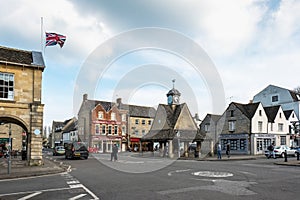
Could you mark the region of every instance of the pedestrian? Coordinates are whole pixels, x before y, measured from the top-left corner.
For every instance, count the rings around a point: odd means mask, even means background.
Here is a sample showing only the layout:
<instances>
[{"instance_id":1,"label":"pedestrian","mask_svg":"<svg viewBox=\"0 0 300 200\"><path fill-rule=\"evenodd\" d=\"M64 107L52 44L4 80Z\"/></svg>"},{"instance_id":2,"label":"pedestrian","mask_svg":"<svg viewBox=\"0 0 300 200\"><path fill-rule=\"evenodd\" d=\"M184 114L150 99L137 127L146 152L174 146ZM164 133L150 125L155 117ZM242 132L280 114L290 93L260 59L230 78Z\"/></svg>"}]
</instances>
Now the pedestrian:
<instances>
[{"instance_id":1,"label":"pedestrian","mask_svg":"<svg viewBox=\"0 0 300 200\"><path fill-rule=\"evenodd\" d=\"M269 148L267 148L269 152L268 156L268 160L271 156L275 159L276 159L276 156L274 150L275 145L274 142L269 146L267 147Z\"/></svg>"},{"instance_id":2,"label":"pedestrian","mask_svg":"<svg viewBox=\"0 0 300 200\"><path fill-rule=\"evenodd\" d=\"M112 149L111 156L111 161L114 161L112 160L117 161L118 160L117 156L118 150L118 148L116 144L115 143Z\"/></svg>"},{"instance_id":3,"label":"pedestrian","mask_svg":"<svg viewBox=\"0 0 300 200\"><path fill-rule=\"evenodd\" d=\"M217 148L217 153L218 159L222 159L222 155L221 154L222 148L220 143L218 143Z\"/></svg>"},{"instance_id":4,"label":"pedestrian","mask_svg":"<svg viewBox=\"0 0 300 200\"><path fill-rule=\"evenodd\" d=\"M230 157L230 145L231 144L227 143L226 148L226 154L229 159Z\"/></svg>"}]
</instances>

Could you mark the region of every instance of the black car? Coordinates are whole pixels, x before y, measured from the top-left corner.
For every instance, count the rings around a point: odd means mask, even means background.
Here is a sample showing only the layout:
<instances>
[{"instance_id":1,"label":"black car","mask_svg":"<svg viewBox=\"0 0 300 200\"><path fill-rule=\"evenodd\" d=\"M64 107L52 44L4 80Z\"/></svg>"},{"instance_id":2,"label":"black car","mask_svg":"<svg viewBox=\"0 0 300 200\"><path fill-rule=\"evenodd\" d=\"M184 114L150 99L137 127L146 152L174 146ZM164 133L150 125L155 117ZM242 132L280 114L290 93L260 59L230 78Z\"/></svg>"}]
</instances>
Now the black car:
<instances>
[{"instance_id":1,"label":"black car","mask_svg":"<svg viewBox=\"0 0 300 200\"><path fill-rule=\"evenodd\" d=\"M65 158L68 159L81 158L88 159L89 153L88 149L87 148L83 142L73 142L69 143L65 143L64 145L65 149Z\"/></svg>"}]
</instances>

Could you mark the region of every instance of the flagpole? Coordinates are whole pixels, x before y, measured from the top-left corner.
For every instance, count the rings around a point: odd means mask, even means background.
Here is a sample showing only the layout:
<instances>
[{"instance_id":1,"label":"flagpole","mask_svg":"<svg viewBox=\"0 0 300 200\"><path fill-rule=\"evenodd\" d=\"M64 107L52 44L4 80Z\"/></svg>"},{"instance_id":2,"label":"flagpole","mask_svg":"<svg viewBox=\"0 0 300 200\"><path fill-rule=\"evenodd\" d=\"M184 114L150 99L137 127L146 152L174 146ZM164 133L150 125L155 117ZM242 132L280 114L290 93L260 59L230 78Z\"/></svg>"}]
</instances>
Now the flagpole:
<instances>
[{"instance_id":1,"label":"flagpole","mask_svg":"<svg viewBox=\"0 0 300 200\"><path fill-rule=\"evenodd\" d=\"M44 54L44 50L43 39L43 34L44 36L43 30L44 32L43 27L43 17L41 17L41 50L42 54Z\"/></svg>"}]
</instances>

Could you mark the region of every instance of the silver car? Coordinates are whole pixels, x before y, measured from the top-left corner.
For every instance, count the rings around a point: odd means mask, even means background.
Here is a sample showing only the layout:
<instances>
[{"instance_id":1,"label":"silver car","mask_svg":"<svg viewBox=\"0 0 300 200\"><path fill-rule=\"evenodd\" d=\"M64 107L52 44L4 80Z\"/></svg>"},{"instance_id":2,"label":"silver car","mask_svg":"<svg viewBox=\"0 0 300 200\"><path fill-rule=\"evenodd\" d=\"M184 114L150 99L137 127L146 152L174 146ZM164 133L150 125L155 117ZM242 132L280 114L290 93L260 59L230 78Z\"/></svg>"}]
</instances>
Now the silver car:
<instances>
[{"instance_id":1,"label":"silver car","mask_svg":"<svg viewBox=\"0 0 300 200\"><path fill-rule=\"evenodd\" d=\"M279 145L281 146L277 146L274 148L274 152L276 156L276 157L280 157L284 158L285 156L285 152L286 150L287 156L296 156L296 151L295 149L291 149L291 148L285 145Z\"/></svg>"}]
</instances>

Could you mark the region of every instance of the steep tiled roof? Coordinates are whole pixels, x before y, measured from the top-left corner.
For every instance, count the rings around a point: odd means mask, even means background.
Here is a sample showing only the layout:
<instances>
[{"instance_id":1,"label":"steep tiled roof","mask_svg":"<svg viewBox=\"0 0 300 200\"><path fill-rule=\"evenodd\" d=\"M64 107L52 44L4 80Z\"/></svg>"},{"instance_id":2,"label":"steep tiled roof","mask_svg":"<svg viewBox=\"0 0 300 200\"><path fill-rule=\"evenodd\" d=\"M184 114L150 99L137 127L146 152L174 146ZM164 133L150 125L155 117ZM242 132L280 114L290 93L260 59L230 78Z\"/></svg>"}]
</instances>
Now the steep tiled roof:
<instances>
[{"instance_id":1,"label":"steep tiled roof","mask_svg":"<svg viewBox=\"0 0 300 200\"><path fill-rule=\"evenodd\" d=\"M76 130L77 128L77 124L78 122L76 118L75 117L69 120L68 121L63 128L62 131L65 133Z\"/></svg>"},{"instance_id":2,"label":"steep tiled roof","mask_svg":"<svg viewBox=\"0 0 300 200\"><path fill-rule=\"evenodd\" d=\"M155 116L156 110L152 107L139 106L133 105L129 105L129 115L133 117L143 117L154 118Z\"/></svg>"},{"instance_id":3,"label":"steep tiled roof","mask_svg":"<svg viewBox=\"0 0 300 200\"><path fill-rule=\"evenodd\" d=\"M250 119L253 117L260 103L259 102L257 103L242 104L234 102L231 102L240 110L241 110L242 113Z\"/></svg>"},{"instance_id":4,"label":"steep tiled roof","mask_svg":"<svg viewBox=\"0 0 300 200\"><path fill-rule=\"evenodd\" d=\"M280 105L278 105L276 106L264 107L264 109L267 115L268 119L268 121L273 123L275 119L277 114L280 107Z\"/></svg>"},{"instance_id":5,"label":"steep tiled roof","mask_svg":"<svg viewBox=\"0 0 300 200\"><path fill-rule=\"evenodd\" d=\"M283 111L286 118L288 120L291 115L293 111L294 110L286 110L284 111Z\"/></svg>"},{"instance_id":6,"label":"steep tiled roof","mask_svg":"<svg viewBox=\"0 0 300 200\"><path fill-rule=\"evenodd\" d=\"M122 110L126 110L128 111L130 116L137 117L154 118L156 112L155 108L151 107L142 106L123 104L122 102L118 107L118 109ZM112 109L113 106L118 105L114 102L112 102L93 100L86 100L85 103L86 108L89 108L90 111L92 109L99 104L104 108L106 112L107 112Z\"/></svg>"},{"instance_id":7,"label":"steep tiled roof","mask_svg":"<svg viewBox=\"0 0 300 200\"><path fill-rule=\"evenodd\" d=\"M154 123L153 124L149 133L142 138L144 140L161 141L172 140L176 136L177 132L175 132L174 128L182 111L182 110L186 105L184 102L183 104L177 105L172 105L176 107L173 109L171 105L160 104L157 109L158 111L156 114ZM187 130L181 129L180 132L180 139L183 140L193 141L195 138L199 139L200 135L197 136L198 130L195 133L195 130ZM160 119L162 123L159 127L155 127L156 125L161 123L157 123L158 119L159 121ZM163 112L159 112L160 111L165 111ZM162 115L163 116L158 116L158 115ZM165 120L161 120L162 119L166 119Z\"/></svg>"}]
</instances>

